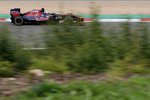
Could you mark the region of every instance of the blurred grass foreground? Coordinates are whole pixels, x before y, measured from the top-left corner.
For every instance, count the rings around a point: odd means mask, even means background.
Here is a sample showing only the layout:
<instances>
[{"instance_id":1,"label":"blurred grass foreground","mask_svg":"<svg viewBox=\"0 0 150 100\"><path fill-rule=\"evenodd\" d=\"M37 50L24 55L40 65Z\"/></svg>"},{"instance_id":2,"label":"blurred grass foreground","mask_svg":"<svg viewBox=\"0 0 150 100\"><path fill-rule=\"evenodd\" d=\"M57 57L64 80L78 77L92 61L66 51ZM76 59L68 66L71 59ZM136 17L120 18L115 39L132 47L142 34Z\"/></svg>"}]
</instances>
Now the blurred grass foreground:
<instances>
[{"instance_id":1,"label":"blurred grass foreground","mask_svg":"<svg viewBox=\"0 0 150 100\"><path fill-rule=\"evenodd\" d=\"M115 32L115 29L108 34L104 34L102 25L96 19L96 15L94 15L95 20L89 24L84 26L84 28L80 28L79 26L66 24L62 25L55 25L51 31L47 30L43 35L44 44L47 49L37 50L24 50L22 45L17 42L12 38L8 28L5 27L0 29L0 78L17 77L28 77L32 82L31 70L38 69L37 79L39 78L43 80L48 78L52 73L59 74L59 73L63 74L68 73L72 76L72 73L81 73L87 75L91 75L104 74L107 78L104 80L110 80L99 82L95 79L96 83L83 82L75 83L67 83L66 85L62 85L54 84L50 82L41 84L36 86L22 94L15 96L16 100L147 100L150 96L150 89L149 85L150 81L149 77L146 78L150 73L150 32L143 23L138 23L138 29L133 31L131 27L131 24L127 22L120 25L121 27L120 31ZM147 76L142 78L128 78L131 76L136 76L138 77ZM114 81L117 79L121 79L121 81ZM0 88L0 93L4 90ZM2 99L6 99L1 97Z\"/></svg>"},{"instance_id":2,"label":"blurred grass foreground","mask_svg":"<svg viewBox=\"0 0 150 100\"><path fill-rule=\"evenodd\" d=\"M76 82L63 85L55 84L57 83L42 83L38 85L33 87L28 91L22 93L18 95L14 98L12 100L53 100L145 100L149 98L150 98L150 85L149 87L150 79L148 78L144 78L140 77L142 78L134 78L124 81L107 81L94 83L86 82Z\"/></svg>"}]
</instances>

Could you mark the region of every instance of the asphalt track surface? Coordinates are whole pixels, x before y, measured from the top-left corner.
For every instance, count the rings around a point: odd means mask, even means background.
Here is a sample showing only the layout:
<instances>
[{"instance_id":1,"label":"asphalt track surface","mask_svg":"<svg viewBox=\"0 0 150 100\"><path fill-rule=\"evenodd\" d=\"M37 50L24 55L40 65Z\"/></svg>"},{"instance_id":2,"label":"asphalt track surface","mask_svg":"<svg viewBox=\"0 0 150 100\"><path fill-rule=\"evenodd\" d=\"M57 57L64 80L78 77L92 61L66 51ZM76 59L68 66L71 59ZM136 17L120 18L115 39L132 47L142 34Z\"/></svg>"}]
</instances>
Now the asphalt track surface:
<instances>
[{"instance_id":1,"label":"asphalt track surface","mask_svg":"<svg viewBox=\"0 0 150 100\"><path fill-rule=\"evenodd\" d=\"M52 25L53 26L43 25L29 25L15 26L14 24L6 22L1 22L0 24L0 28L4 27L4 26L8 27L9 30L13 38L17 40L16 41L20 43L27 48L42 48L44 47L43 40L44 40L43 38L43 34L41 33L47 32L45 31L49 30L49 34L50 33L54 26ZM114 22L116 23L108 22L103 22L102 25L104 29L104 33L107 34L111 34L111 30L119 31L120 29L120 25L123 23L119 22ZM139 24L136 23L131 23L132 25L132 30L137 29L137 25ZM89 24L87 23L83 26L76 26L80 29L85 29L85 26ZM149 29L150 29L150 23L146 23Z\"/></svg>"},{"instance_id":2,"label":"asphalt track surface","mask_svg":"<svg viewBox=\"0 0 150 100\"><path fill-rule=\"evenodd\" d=\"M43 33L47 30L49 26L43 25L27 25L17 26L9 22L1 22L0 24L0 28L4 27L8 27L9 31L14 39L18 42L22 44L24 46L28 48L37 47L35 48L41 47L39 48L43 47L42 42L43 42L42 39L42 33Z\"/></svg>"}]
</instances>

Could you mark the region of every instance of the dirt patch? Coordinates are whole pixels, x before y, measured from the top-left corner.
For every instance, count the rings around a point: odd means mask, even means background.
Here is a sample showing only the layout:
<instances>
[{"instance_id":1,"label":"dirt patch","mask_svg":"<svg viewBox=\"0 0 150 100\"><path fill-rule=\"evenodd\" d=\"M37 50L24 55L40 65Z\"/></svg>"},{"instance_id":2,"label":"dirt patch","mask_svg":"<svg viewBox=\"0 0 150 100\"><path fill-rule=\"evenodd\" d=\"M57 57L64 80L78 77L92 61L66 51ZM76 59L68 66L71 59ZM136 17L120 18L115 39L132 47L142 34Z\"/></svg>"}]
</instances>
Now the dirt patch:
<instances>
[{"instance_id":1,"label":"dirt patch","mask_svg":"<svg viewBox=\"0 0 150 100\"><path fill-rule=\"evenodd\" d=\"M30 85L28 81L24 78L0 78L0 95L5 96L10 96L18 92L18 91L22 91L27 89Z\"/></svg>"},{"instance_id":2,"label":"dirt patch","mask_svg":"<svg viewBox=\"0 0 150 100\"><path fill-rule=\"evenodd\" d=\"M68 83L74 81L84 81L95 82L107 80L110 79L104 74L93 74L93 75L77 73L69 73L65 74L55 73L51 73L43 77L38 77L26 75L22 75L11 78L0 78L0 96L12 96L19 92L24 91L30 88L35 85L45 81L51 82L55 82L59 84L63 84ZM133 74L126 77L120 79L123 80L121 79L125 80L133 77L139 77L139 75ZM144 76L142 77L148 77L150 76L149 74Z\"/></svg>"},{"instance_id":3,"label":"dirt patch","mask_svg":"<svg viewBox=\"0 0 150 100\"><path fill-rule=\"evenodd\" d=\"M101 74L93 75L87 75L75 73L70 74L66 74L52 73L54 74L50 74L43 78L41 77L24 76L15 77L11 78L0 78L0 96L11 96L15 94L21 92L19 91L24 91L28 89L32 86L36 84L38 84L44 81L48 81L52 82L51 81L61 84L67 83L71 81L81 81L81 80L94 82L96 81L105 80L106 78L106 76Z\"/></svg>"}]
</instances>

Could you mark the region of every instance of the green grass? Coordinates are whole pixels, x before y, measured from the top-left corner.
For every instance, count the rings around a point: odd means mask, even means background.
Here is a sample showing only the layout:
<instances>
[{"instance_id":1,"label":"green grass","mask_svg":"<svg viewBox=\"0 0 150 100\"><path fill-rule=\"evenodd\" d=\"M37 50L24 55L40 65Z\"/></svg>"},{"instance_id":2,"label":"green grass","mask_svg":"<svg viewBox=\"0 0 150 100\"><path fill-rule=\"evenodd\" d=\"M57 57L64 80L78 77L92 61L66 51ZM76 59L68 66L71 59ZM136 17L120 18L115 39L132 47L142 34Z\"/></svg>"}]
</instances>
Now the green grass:
<instances>
[{"instance_id":1,"label":"green grass","mask_svg":"<svg viewBox=\"0 0 150 100\"><path fill-rule=\"evenodd\" d=\"M43 83L39 85L33 87L28 91L24 93L20 94L13 99L11 100L148 100L149 97L150 99L150 87L149 82L150 84L150 78L138 77L134 78L133 78L126 80L118 81L105 81L92 83L90 82L74 82L62 85L57 84L53 83Z\"/></svg>"},{"instance_id":2,"label":"green grass","mask_svg":"<svg viewBox=\"0 0 150 100\"><path fill-rule=\"evenodd\" d=\"M105 19L129 19L127 18L134 19L146 18L150 18L150 14L101 14L103 15L98 15L99 20L100 18ZM88 14L81 14L82 17L87 18L92 18L92 15Z\"/></svg>"},{"instance_id":3,"label":"green grass","mask_svg":"<svg viewBox=\"0 0 150 100\"><path fill-rule=\"evenodd\" d=\"M8 14L0 14L0 18L10 18L10 15Z\"/></svg>"}]
</instances>

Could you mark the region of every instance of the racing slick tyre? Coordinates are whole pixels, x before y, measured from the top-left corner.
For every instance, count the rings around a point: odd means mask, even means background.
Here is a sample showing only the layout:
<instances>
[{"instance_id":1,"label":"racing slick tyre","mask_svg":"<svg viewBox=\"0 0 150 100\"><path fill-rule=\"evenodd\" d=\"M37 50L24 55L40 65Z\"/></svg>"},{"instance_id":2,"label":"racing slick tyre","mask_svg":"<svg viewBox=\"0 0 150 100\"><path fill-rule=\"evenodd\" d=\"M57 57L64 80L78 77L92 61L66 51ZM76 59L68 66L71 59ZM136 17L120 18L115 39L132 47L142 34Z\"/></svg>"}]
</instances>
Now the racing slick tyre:
<instances>
[{"instance_id":1,"label":"racing slick tyre","mask_svg":"<svg viewBox=\"0 0 150 100\"><path fill-rule=\"evenodd\" d=\"M19 26L23 24L24 22L23 18L20 16L16 17L14 20L14 24Z\"/></svg>"},{"instance_id":2,"label":"racing slick tyre","mask_svg":"<svg viewBox=\"0 0 150 100\"><path fill-rule=\"evenodd\" d=\"M74 22L73 18L71 16L67 16L66 18L65 16L64 23L67 25L72 25Z\"/></svg>"}]
</instances>

